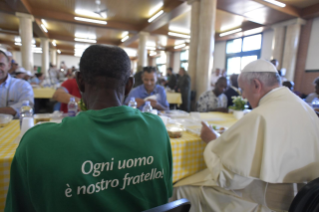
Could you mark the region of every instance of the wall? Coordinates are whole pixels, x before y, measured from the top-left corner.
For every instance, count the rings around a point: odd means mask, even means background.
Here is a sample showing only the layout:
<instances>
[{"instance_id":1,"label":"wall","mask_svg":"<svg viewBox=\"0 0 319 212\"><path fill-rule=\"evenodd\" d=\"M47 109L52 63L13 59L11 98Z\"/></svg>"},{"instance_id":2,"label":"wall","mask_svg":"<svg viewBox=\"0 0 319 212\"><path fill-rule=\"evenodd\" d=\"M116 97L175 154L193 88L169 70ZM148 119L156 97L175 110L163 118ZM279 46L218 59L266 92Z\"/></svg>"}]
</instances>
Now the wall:
<instances>
[{"instance_id":1,"label":"wall","mask_svg":"<svg viewBox=\"0 0 319 212\"><path fill-rule=\"evenodd\" d=\"M174 52L173 55L174 55L173 70L174 73L178 73L180 68L180 52Z\"/></svg>"},{"instance_id":2,"label":"wall","mask_svg":"<svg viewBox=\"0 0 319 212\"><path fill-rule=\"evenodd\" d=\"M315 18L313 21L312 26L309 43L308 51L307 56L306 65L305 69L308 70L319 70L319 56L318 58L319 52L319 18Z\"/></svg>"},{"instance_id":3,"label":"wall","mask_svg":"<svg viewBox=\"0 0 319 212\"><path fill-rule=\"evenodd\" d=\"M60 59L60 62L64 61L69 69L70 68L73 66L75 66L77 68L79 67L80 57L78 57L67 55L59 55ZM38 53L34 53L33 55L34 59L34 65L39 66L43 65L42 64L42 54ZM16 51L15 53L15 57L17 58L14 58L19 65L21 65L22 61L21 56L21 52Z\"/></svg>"},{"instance_id":4,"label":"wall","mask_svg":"<svg viewBox=\"0 0 319 212\"><path fill-rule=\"evenodd\" d=\"M263 37L262 46L261 55L260 57L261 59L270 60L272 55L272 44L274 33L275 32L271 29L268 30L267 30L263 33Z\"/></svg>"}]
</instances>

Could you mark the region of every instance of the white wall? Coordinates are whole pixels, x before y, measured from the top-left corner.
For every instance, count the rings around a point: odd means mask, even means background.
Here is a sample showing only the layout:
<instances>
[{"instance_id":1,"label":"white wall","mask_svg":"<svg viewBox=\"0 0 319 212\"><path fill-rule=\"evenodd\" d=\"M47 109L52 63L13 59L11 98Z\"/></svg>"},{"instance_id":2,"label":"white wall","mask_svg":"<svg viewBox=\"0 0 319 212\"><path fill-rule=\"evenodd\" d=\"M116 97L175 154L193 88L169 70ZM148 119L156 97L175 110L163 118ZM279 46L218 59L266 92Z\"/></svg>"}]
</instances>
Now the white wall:
<instances>
[{"instance_id":1,"label":"white wall","mask_svg":"<svg viewBox=\"0 0 319 212\"><path fill-rule=\"evenodd\" d=\"M306 70L318 70L319 68L319 56L318 58L319 52L319 18L315 18L317 19L314 19L311 32L309 44L307 56L306 66Z\"/></svg>"},{"instance_id":2,"label":"white wall","mask_svg":"<svg viewBox=\"0 0 319 212\"><path fill-rule=\"evenodd\" d=\"M272 44L274 33L275 32L271 29L268 30L263 33L262 49L261 52L261 59L270 60L272 55Z\"/></svg>"},{"instance_id":3,"label":"white wall","mask_svg":"<svg viewBox=\"0 0 319 212\"><path fill-rule=\"evenodd\" d=\"M76 70L77 69L79 68L80 58L81 57L77 57L68 55L60 55L60 64L63 60L64 61L67 67L70 68L73 66L75 66Z\"/></svg>"},{"instance_id":4,"label":"white wall","mask_svg":"<svg viewBox=\"0 0 319 212\"><path fill-rule=\"evenodd\" d=\"M214 58L213 66L213 70L215 70L217 68L223 69L227 67L225 67L226 55L226 41L219 41L215 43Z\"/></svg>"}]
</instances>

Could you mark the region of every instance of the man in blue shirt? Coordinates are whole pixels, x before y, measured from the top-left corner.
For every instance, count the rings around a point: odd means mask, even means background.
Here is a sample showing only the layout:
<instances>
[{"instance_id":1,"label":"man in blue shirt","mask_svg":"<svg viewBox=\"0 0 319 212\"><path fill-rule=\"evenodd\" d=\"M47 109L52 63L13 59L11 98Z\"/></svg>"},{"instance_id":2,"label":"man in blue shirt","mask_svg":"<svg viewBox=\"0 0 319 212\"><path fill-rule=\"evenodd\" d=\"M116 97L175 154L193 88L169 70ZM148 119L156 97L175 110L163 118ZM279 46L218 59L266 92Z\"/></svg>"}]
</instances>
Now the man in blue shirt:
<instances>
[{"instance_id":1,"label":"man in blue shirt","mask_svg":"<svg viewBox=\"0 0 319 212\"><path fill-rule=\"evenodd\" d=\"M143 84L139 86L138 86L132 90L126 99L125 103L126 105L130 101L131 97L134 97L137 103L137 108L141 110L142 110L143 107L146 101L150 101L153 108L159 110L166 110L170 107L167 101L166 94L164 87L161 86L157 84L156 85L157 79L156 71L154 67L145 67L143 70L142 78ZM151 96L154 97L150 99L146 99L146 98Z\"/></svg>"},{"instance_id":2,"label":"man in blue shirt","mask_svg":"<svg viewBox=\"0 0 319 212\"><path fill-rule=\"evenodd\" d=\"M20 79L16 79L12 77L7 73L10 69L11 65L7 56L3 51L0 51L0 113L9 114L13 115L15 118L19 118L20 109L22 105L23 101L27 100L30 102L30 106L33 107L34 101L34 96L32 88L29 83L25 81Z\"/></svg>"}]
</instances>

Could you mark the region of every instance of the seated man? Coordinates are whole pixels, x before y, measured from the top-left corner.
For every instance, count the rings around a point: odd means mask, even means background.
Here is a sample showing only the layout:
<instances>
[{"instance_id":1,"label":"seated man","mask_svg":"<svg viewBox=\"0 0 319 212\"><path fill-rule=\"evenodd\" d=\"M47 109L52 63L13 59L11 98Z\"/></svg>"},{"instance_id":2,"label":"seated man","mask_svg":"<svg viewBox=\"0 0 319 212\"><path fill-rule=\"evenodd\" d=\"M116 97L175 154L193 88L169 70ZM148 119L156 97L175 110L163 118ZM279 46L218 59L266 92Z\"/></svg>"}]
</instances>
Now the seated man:
<instances>
[{"instance_id":1,"label":"seated man","mask_svg":"<svg viewBox=\"0 0 319 212\"><path fill-rule=\"evenodd\" d=\"M172 193L172 161L170 141L164 125L159 117L148 113L144 113L123 105L124 96L128 94L132 87L134 81L130 76L130 60L125 51L118 47L112 47L93 45L85 50L80 60L80 70L76 77L88 111L82 112L77 117L66 117L61 124L49 123L35 126L26 133L20 143L11 165L10 182L5 211L115 211L143 211L167 203Z\"/></svg>"},{"instance_id":2,"label":"seated man","mask_svg":"<svg viewBox=\"0 0 319 212\"><path fill-rule=\"evenodd\" d=\"M310 93L305 100L307 103L311 105L313 100L316 98L318 98L319 100L319 77L315 79L314 82L315 87L315 91L314 93Z\"/></svg>"},{"instance_id":3,"label":"seated man","mask_svg":"<svg viewBox=\"0 0 319 212\"><path fill-rule=\"evenodd\" d=\"M33 107L34 103L34 97L33 90L30 84L25 81L20 79L16 79L12 77L8 73L11 65L8 58L4 52L0 50L0 113L9 114L13 115L15 118L19 118L20 114L20 111L23 101L27 100L30 102L30 106Z\"/></svg>"},{"instance_id":4,"label":"seated man","mask_svg":"<svg viewBox=\"0 0 319 212\"><path fill-rule=\"evenodd\" d=\"M293 92L294 90L294 82L292 81L285 81L281 84L286 87Z\"/></svg>"},{"instance_id":5,"label":"seated man","mask_svg":"<svg viewBox=\"0 0 319 212\"><path fill-rule=\"evenodd\" d=\"M143 70L142 76L143 84L137 87L136 87L131 91L126 99L125 103L126 105L130 101L131 97L135 97L135 99L137 103L137 108L141 110L142 110L143 107L145 103L145 99L148 97L156 95L156 100L154 99L150 99L146 101L150 101L153 108L159 110L164 110L168 109L169 105L167 101L166 94L164 87L160 86L161 85L156 84L157 80L157 76L156 69L152 67L145 67Z\"/></svg>"},{"instance_id":6,"label":"seated man","mask_svg":"<svg viewBox=\"0 0 319 212\"><path fill-rule=\"evenodd\" d=\"M213 90L209 90L202 94L199 98L197 105L197 110L200 112L218 111L221 112L228 112L227 103L227 97L224 93L227 87L227 79L224 77L220 77L217 81Z\"/></svg>"},{"instance_id":7,"label":"seated man","mask_svg":"<svg viewBox=\"0 0 319 212\"><path fill-rule=\"evenodd\" d=\"M15 78L24 80L25 76L26 78L27 72L23 67L19 67L16 71L15 74Z\"/></svg>"},{"instance_id":8,"label":"seated man","mask_svg":"<svg viewBox=\"0 0 319 212\"><path fill-rule=\"evenodd\" d=\"M78 102L79 102L81 98L81 94L77 83L75 78L71 78L62 83L61 87L56 90L53 96L53 99L61 103L60 111L61 111L67 114L68 110L67 106L69 102L71 97L74 97L77 103Z\"/></svg>"},{"instance_id":9,"label":"seated man","mask_svg":"<svg viewBox=\"0 0 319 212\"><path fill-rule=\"evenodd\" d=\"M235 96L235 97L240 96L240 92L238 88L238 74L232 74L230 78L231 84L228 88L224 93L227 97L227 109L228 107L233 105L233 101L232 97Z\"/></svg>"},{"instance_id":10,"label":"seated man","mask_svg":"<svg viewBox=\"0 0 319 212\"><path fill-rule=\"evenodd\" d=\"M192 204L191 211L221 211L225 212L244 211L287 211L299 187L305 183L319 177L319 148L319 120L311 107L304 102L285 87L280 87L280 77L275 67L270 63L264 60L258 60L246 65L239 77L239 86L242 90L242 96L250 102L253 110L232 126L220 136L214 130L203 123L201 138L208 143L204 153L207 169L179 182L176 186L183 186L176 189L177 198L188 198Z\"/></svg>"}]
</instances>

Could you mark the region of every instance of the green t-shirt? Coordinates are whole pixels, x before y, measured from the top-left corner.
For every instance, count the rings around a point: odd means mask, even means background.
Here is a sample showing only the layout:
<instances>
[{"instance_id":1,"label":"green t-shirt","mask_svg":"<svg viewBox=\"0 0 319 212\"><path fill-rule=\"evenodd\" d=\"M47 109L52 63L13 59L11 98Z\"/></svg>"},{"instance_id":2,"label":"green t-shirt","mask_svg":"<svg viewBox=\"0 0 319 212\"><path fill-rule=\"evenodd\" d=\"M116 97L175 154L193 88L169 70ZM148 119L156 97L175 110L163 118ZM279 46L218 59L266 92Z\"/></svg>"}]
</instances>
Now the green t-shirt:
<instances>
[{"instance_id":1,"label":"green t-shirt","mask_svg":"<svg viewBox=\"0 0 319 212\"><path fill-rule=\"evenodd\" d=\"M141 211L167 203L168 198L172 196L172 161L170 141L164 125L157 116L124 106L119 106L96 111L91 110L80 113L77 117L65 118L60 124L50 123L36 126L28 131L23 137L12 162L10 182L5 211L38 211L42 212L51 211L108 211Z\"/></svg>"}]
</instances>

